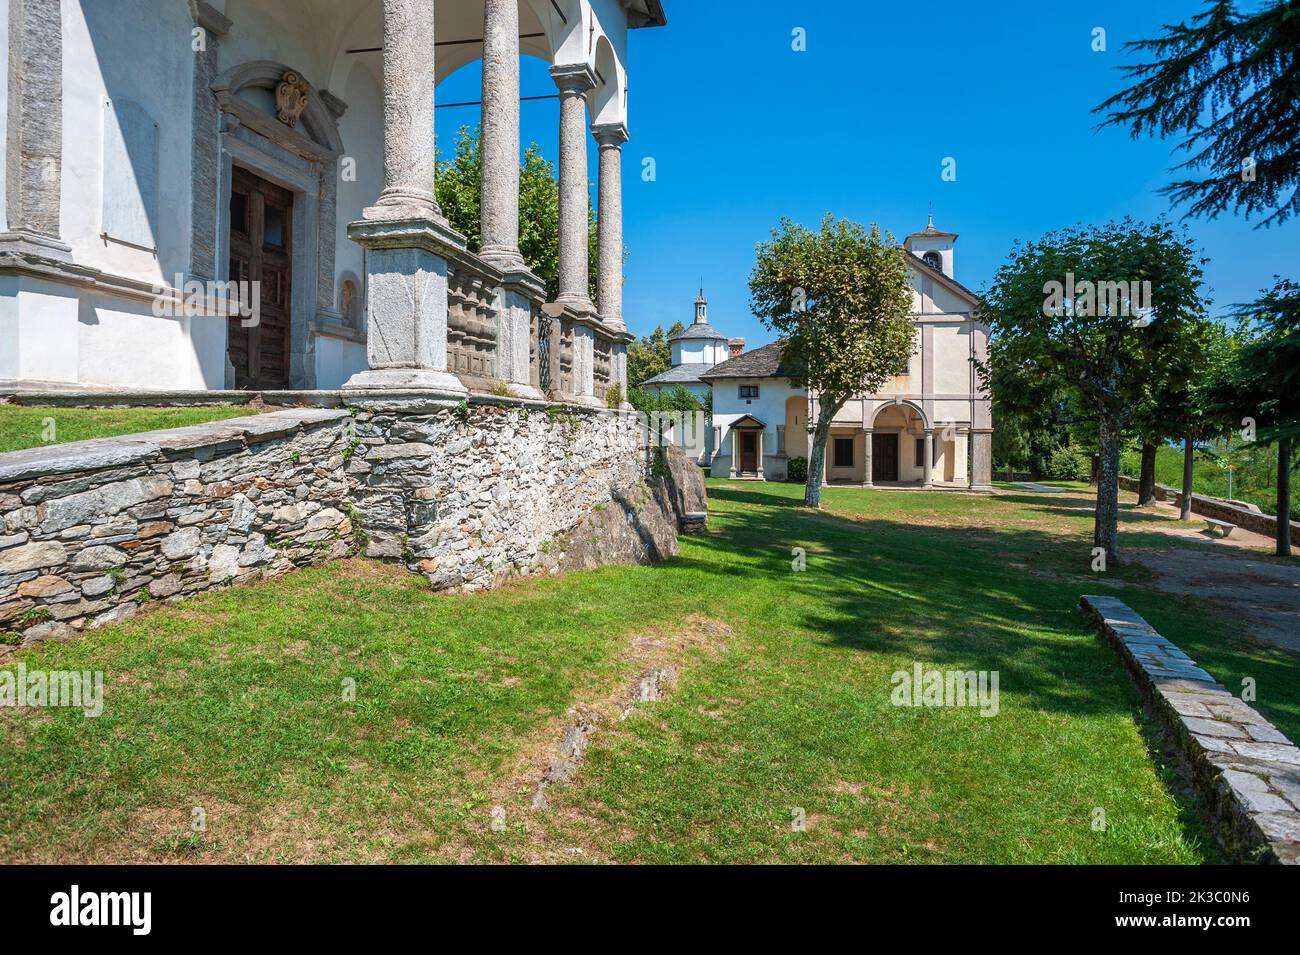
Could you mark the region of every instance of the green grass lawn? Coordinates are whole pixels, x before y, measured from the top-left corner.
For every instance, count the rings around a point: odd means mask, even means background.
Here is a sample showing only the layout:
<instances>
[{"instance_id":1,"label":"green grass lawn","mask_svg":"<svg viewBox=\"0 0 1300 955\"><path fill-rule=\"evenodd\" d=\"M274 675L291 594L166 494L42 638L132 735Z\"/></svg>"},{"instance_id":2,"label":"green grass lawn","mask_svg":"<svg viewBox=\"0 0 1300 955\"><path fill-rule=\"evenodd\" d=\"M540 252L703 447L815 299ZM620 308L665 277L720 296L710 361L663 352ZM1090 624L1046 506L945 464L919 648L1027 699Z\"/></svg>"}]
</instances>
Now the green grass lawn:
<instances>
[{"instance_id":1,"label":"green grass lawn","mask_svg":"<svg viewBox=\"0 0 1300 955\"><path fill-rule=\"evenodd\" d=\"M800 487L710 480L710 533L683 541L682 555L658 567L620 567L523 582L477 596L438 596L399 568L359 559L303 571L253 587L214 593L137 620L20 654L29 669L96 669L105 671L105 711L97 720L64 710L0 710L0 860L824 862L984 862L1191 863L1217 860L1196 810L1144 728L1137 699L1118 661L1075 607L1082 592L1118 594L1229 685L1243 673L1258 679L1261 706L1293 738L1300 727L1300 669L1294 656L1249 645L1234 625L1193 601L1160 596L1137 570L1124 570L1110 587L1088 570L1090 518L1049 494L965 495L828 488L823 514L796 507ZM551 786L549 812L529 808L537 761L553 751L573 706L615 700L642 672L638 637L678 642L679 685L668 697L604 725L573 782ZM914 665L1000 672L1000 710L990 719L971 708L908 708L891 705L891 674ZM1125 509L1126 535L1159 517ZM190 834L193 807L206 811L206 832ZM793 547L806 549L807 571L792 571ZM505 807L505 831L492 830L490 811ZM356 680L356 701L342 699L345 680ZM1105 811L1105 832L1091 826L1097 808ZM807 818L805 831L791 830L798 810Z\"/></svg>"},{"instance_id":2,"label":"green grass lawn","mask_svg":"<svg viewBox=\"0 0 1300 955\"><path fill-rule=\"evenodd\" d=\"M72 408L0 404L0 453L56 443L62 443L185 426L258 413L246 406L198 407L170 407Z\"/></svg>"},{"instance_id":3,"label":"green grass lawn","mask_svg":"<svg viewBox=\"0 0 1300 955\"><path fill-rule=\"evenodd\" d=\"M1276 514L1276 446L1256 446L1233 472L1232 498L1258 505L1266 514ZM1193 492L1220 498L1228 498L1228 472L1198 450L1194 453ZM1156 467L1156 482L1180 491L1183 478L1183 450L1162 444L1157 450ZM1135 478L1140 474L1141 460L1140 449L1128 449L1122 456L1121 473ZM1300 519L1300 481L1292 478L1291 510L1293 519Z\"/></svg>"}]
</instances>

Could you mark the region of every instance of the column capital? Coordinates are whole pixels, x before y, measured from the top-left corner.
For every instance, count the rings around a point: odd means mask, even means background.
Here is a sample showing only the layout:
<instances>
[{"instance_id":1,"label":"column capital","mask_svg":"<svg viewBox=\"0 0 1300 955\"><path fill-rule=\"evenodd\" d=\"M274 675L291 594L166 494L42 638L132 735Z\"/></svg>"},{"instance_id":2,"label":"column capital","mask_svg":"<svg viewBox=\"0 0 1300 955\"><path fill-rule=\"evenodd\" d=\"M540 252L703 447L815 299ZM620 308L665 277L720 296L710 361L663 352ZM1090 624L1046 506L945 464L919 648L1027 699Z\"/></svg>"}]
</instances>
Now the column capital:
<instances>
[{"instance_id":1,"label":"column capital","mask_svg":"<svg viewBox=\"0 0 1300 955\"><path fill-rule=\"evenodd\" d=\"M575 93L584 94L597 85L597 78L594 71L589 65L580 64L555 64L550 69L550 74L562 93Z\"/></svg>"},{"instance_id":2,"label":"column capital","mask_svg":"<svg viewBox=\"0 0 1300 955\"><path fill-rule=\"evenodd\" d=\"M597 143L602 147L620 147L629 140L628 129L624 123L615 123L593 124L591 128Z\"/></svg>"}]
</instances>

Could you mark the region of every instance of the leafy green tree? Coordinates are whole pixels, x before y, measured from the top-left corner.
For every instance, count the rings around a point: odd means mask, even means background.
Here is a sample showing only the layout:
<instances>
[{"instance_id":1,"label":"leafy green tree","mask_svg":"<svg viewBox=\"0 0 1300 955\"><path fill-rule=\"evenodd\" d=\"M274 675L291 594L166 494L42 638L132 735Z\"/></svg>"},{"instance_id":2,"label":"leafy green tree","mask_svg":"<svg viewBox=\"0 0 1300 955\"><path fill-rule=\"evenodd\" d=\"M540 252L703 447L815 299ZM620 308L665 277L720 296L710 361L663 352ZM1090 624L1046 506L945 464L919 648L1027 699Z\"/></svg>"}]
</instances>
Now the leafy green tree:
<instances>
[{"instance_id":1,"label":"leafy green tree","mask_svg":"<svg viewBox=\"0 0 1300 955\"><path fill-rule=\"evenodd\" d=\"M1181 323L1201 317L1201 261L1190 241L1163 222L1147 225L1126 219L1101 226L1078 226L1049 233L1037 241L1015 246L982 299L980 315L992 328L989 361L979 367L987 383L992 368L1011 364L1038 391L1067 391L1076 408L1096 423L1099 454L1094 546L1103 550L1108 560L1117 560L1118 474L1123 437L1149 371L1141 356L1160 352L1181 333Z\"/></svg>"},{"instance_id":2,"label":"leafy green tree","mask_svg":"<svg viewBox=\"0 0 1300 955\"><path fill-rule=\"evenodd\" d=\"M531 271L544 281L548 298L553 300L558 294L559 240L559 188L554 166L543 157L537 143L532 143L525 151L521 164L520 187L520 251ZM439 204L452 227L466 236L470 251L477 252L481 247L481 165L479 128L464 126L456 133L454 150L450 159L440 162L435 188ZM593 209L589 223L589 256L592 263L597 262L597 230ZM589 272L589 295L596 302L597 271L593 267Z\"/></svg>"},{"instance_id":3,"label":"leafy green tree","mask_svg":"<svg viewBox=\"0 0 1300 955\"><path fill-rule=\"evenodd\" d=\"M1158 448L1169 438L1185 438L1190 430L1199 430L1198 411L1203 410L1196 402L1199 390L1210 378L1213 371L1213 345L1227 333L1221 326L1203 317L1205 302L1201 304L1200 314L1193 313L1184 321L1170 327L1164 336L1140 337L1137 341L1140 361L1148 370L1140 385L1131 422L1141 446L1138 506L1154 504L1156 487L1155 471Z\"/></svg>"},{"instance_id":4,"label":"leafy green tree","mask_svg":"<svg viewBox=\"0 0 1300 955\"><path fill-rule=\"evenodd\" d=\"M852 395L877 391L889 378L904 371L915 346L915 327L910 317L912 299L907 267L892 236L828 214L815 232L784 218L770 240L758 246L756 263L750 277L751 310L784 341L783 359L818 402L819 414L813 433L804 504L819 508L827 440L832 419Z\"/></svg>"},{"instance_id":5,"label":"leafy green tree","mask_svg":"<svg viewBox=\"0 0 1300 955\"><path fill-rule=\"evenodd\" d=\"M683 322L677 321L665 333L661 325L657 325L652 332L629 344L627 356L627 371L629 384L633 387L639 387L647 380L668 370L671 365L671 349L668 338L684 330Z\"/></svg>"},{"instance_id":6,"label":"leafy green tree","mask_svg":"<svg viewBox=\"0 0 1300 955\"><path fill-rule=\"evenodd\" d=\"M1290 526L1290 476L1295 467L1294 455L1295 443L1300 436L1300 284L1280 278L1273 287L1262 294L1261 298L1240 310L1240 314L1253 320L1252 335L1242 344L1213 391L1219 408L1240 419L1247 432L1254 426L1256 440L1264 444L1277 443L1276 553L1280 556L1291 555Z\"/></svg>"},{"instance_id":7,"label":"leafy green tree","mask_svg":"<svg viewBox=\"0 0 1300 955\"><path fill-rule=\"evenodd\" d=\"M1126 47L1152 57L1150 61L1122 68L1134 83L1101 104L1096 111L1110 111L1103 125L1129 126L1135 138L1144 134L1185 137L1179 148L1188 158L1175 168L1192 171L1196 177L1174 182L1162 189L1177 203L1191 202L1188 214L1216 216L1229 208L1243 210L1246 217L1268 213L1260 224L1282 223L1300 210L1300 13L1296 0L1276 0L1244 13L1235 0L1214 0L1190 20L1165 27L1161 37L1127 43Z\"/></svg>"}]
</instances>

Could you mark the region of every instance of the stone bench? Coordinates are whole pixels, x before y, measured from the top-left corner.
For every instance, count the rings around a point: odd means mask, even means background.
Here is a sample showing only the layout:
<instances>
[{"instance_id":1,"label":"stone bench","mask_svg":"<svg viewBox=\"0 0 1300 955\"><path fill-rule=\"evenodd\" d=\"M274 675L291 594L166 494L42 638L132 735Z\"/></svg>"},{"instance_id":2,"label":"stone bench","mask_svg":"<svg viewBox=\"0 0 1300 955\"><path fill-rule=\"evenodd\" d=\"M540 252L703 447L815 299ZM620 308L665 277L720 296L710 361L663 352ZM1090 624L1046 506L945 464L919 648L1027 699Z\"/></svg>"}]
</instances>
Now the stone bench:
<instances>
[{"instance_id":1,"label":"stone bench","mask_svg":"<svg viewBox=\"0 0 1300 955\"><path fill-rule=\"evenodd\" d=\"M1205 518L1206 532L1209 536L1221 538L1227 538L1237 526L1232 523L1211 518Z\"/></svg>"},{"instance_id":2,"label":"stone bench","mask_svg":"<svg viewBox=\"0 0 1300 955\"><path fill-rule=\"evenodd\" d=\"M1119 599L1101 596L1082 596L1079 605L1093 617L1103 636L1116 648L1153 715L1166 727L1190 771L1193 783L1205 803L1217 836L1229 855L1237 861L1300 864L1300 750L1264 716L1233 694Z\"/></svg>"}]
</instances>

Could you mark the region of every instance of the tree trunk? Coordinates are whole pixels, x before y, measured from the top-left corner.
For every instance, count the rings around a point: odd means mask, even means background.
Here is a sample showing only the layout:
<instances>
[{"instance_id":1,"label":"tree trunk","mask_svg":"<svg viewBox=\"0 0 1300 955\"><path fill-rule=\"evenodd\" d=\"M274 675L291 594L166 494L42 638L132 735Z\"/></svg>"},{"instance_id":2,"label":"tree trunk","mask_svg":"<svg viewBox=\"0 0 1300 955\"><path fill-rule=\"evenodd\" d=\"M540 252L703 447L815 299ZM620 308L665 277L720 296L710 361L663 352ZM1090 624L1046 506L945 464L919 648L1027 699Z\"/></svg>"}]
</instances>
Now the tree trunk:
<instances>
[{"instance_id":1,"label":"tree trunk","mask_svg":"<svg viewBox=\"0 0 1300 955\"><path fill-rule=\"evenodd\" d=\"M820 509L820 498L825 468L825 451L831 422L838 408L829 406L820 395L817 403L818 417L813 435L812 447L810 449L804 502L806 506Z\"/></svg>"},{"instance_id":2,"label":"tree trunk","mask_svg":"<svg viewBox=\"0 0 1300 955\"><path fill-rule=\"evenodd\" d=\"M1182 495L1180 507L1180 520L1187 521L1191 519L1191 500L1193 480L1194 458L1194 445L1191 435L1184 438L1184 453L1182 487Z\"/></svg>"},{"instance_id":3,"label":"tree trunk","mask_svg":"<svg viewBox=\"0 0 1300 955\"><path fill-rule=\"evenodd\" d=\"M1091 466L1090 485L1094 486L1098 486L1100 473L1100 456L1096 454L1091 456Z\"/></svg>"},{"instance_id":4,"label":"tree trunk","mask_svg":"<svg viewBox=\"0 0 1300 955\"><path fill-rule=\"evenodd\" d=\"M1118 513L1118 486L1119 464L1122 440L1120 424L1110 417L1103 417L1100 423L1100 452L1098 456L1098 481L1095 513L1094 546L1104 550L1108 565L1118 562L1117 529Z\"/></svg>"},{"instance_id":5,"label":"tree trunk","mask_svg":"<svg viewBox=\"0 0 1300 955\"><path fill-rule=\"evenodd\" d=\"M1154 503L1156 499L1155 488L1155 473L1157 453L1157 445L1145 443L1142 445L1138 497L1138 506L1148 506Z\"/></svg>"},{"instance_id":6,"label":"tree trunk","mask_svg":"<svg viewBox=\"0 0 1300 955\"><path fill-rule=\"evenodd\" d=\"M1286 557L1291 555L1290 518L1290 471L1292 442L1290 438L1281 438L1278 443L1277 488L1276 555Z\"/></svg>"}]
</instances>

